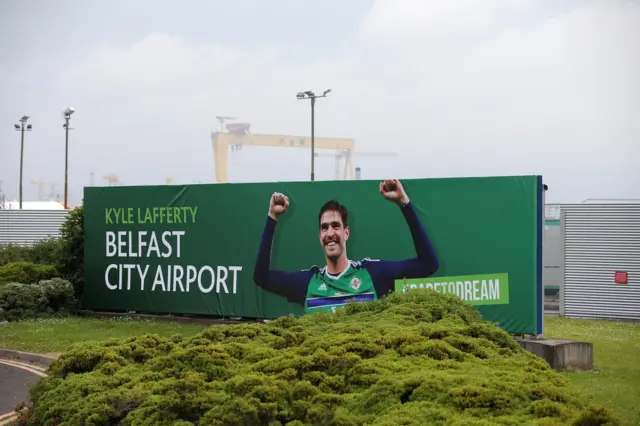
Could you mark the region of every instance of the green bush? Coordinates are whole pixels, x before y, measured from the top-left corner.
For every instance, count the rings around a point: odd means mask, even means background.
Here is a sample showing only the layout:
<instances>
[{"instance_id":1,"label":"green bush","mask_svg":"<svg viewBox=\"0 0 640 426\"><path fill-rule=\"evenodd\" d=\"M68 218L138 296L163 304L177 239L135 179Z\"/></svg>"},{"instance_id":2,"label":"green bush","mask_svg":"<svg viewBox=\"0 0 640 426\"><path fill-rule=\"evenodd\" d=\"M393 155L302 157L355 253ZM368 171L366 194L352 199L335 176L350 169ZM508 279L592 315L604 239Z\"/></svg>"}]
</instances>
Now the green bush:
<instances>
[{"instance_id":1,"label":"green bush","mask_svg":"<svg viewBox=\"0 0 640 426\"><path fill-rule=\"evenodd\" d=\"M68 216L61 228L61 236L62 244L58 266L62 278L70 281L74 288L74 295L79 302L82 298L84 279L84 205L83 204L70 211Z\"/></svg>"},{"instance_id":2,"label":"green bush","mask_svg":"<svg viewBox=\"0 0 640 426\"><path fill-rule=\"evenodd\" d=\"M0 321L15 321L23 319L41 317L48 314L47 309L48 300L43 288L37 285L24 284L18 283L11 283L0 286Z\"/></svg>"},{"instance_id":3,"label":"green bush","mask_svg":"<svg viewBox=\"0 0 640 426\"><path fill-rule=\"evenodd\" d=\"M76 306L76 300L74 296L74 290L72 284L67 280L56 278L40 281L37 285L43 288L46 297L48 301L47 305L50 312L57 313L63 313L72 312Z\"/></svg>"},{"instance_id":4,"label":"green bush","mask_svg":"<svg viewBox=\"0 0 640 426\"><path fill-rule=\"evenodd\" d=\"M54 315L66 314L73 310L75 304L75 300L73 294L73 288L70 282L57 278L49 280L44 280L34 284L11 283L5 284L0 286L0 321L12 321L49 316Z\"/></svg>"},{"instance_id":5,"label":"green bush","mask_svg":"<svg viewBox=\"0 0 640 426\"><path fill-rule=\"evenodd\" d=\"M0 285L6 283L24 283L29 284L53 278L57 276L56 266L52 265L37 264L30 262L22 261L20 262L13 262L0 266Z\"/></svg>"},{"instance_id":6,"label":"green bush","mask_svg":"<svg viewBox=\"0 0 640 426\"><path fill-rule=\"evenodd\" d=\"M42 264L57 265L60 260L62 245L62 240L59 238L48 238L42 240L31 246L14 245L14 244L0 246L0 267L8 263L17 262L30 262L38 264Z\"/></svg>"},{"instance_id":7,"label":"green bush","mask_svg":"<svg viewBox=\"0 0 640 426\"><path fill-rule=\"evenodd\" d=\"M34 281L32 277L14 269L5 279L0 271L0 284L4 282L36 282L43 279L49 279L57 276L71 282L73 286L75 298L79 301L82 295L84 263L83 251L84 247L83 204L70 211L68 216L61 226L61 237L45 239L32 246L6 245L0 247L0 270L7 265L17 263L29 263L47 265L44 269L48 271L55 270L55 274L47 274L40 276Z\"/></svg>"},{"instance_id":8,"label":"green bush","mask_svg":"<svg viewBox=\"0 0 640 426\"><path fill-rule=\"evenodd\" d=\"M50 366L49 375L32 388L29 405L16 407L22 414L18 424L39 426L52 424L135 425L412 425L440 424L461 425L501 424L589 425L616 424L607 410L589 404L566 388L563 376L549 368L543 360L525 351L504 331L482 319L477 311L453 295L442 295L429 290L415 290L406 294L393 294L377 302L352 304L335 313L316 313L298 318L284 317L266 324L215 325L190 338L165 338L152 335L77 344L67 350Z\"/></svg>"}]
</instances>

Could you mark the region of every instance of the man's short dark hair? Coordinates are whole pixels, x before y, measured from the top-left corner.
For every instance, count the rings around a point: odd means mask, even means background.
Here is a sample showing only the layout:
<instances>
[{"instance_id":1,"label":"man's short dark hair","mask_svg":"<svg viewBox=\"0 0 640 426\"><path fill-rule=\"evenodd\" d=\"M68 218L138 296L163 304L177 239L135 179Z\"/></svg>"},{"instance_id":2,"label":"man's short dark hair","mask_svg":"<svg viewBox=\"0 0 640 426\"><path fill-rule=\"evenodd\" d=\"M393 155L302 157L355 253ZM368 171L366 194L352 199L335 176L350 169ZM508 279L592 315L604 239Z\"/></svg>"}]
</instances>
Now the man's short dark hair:
<instances>
[{"instance_id":1,"label":"man's short dark hair","mask_svg":"<svg viewBox=\"0 0 640 426\"><path fill-rule=\"evenodd\" d=\"M348 226L347 225L348 212L345 206L338 201L334 199L328 201L324 204L320 210L319 217L318 219L320 224L323 213L327 211L339 211L344 227Z\"/></svg>"}]
</instances>

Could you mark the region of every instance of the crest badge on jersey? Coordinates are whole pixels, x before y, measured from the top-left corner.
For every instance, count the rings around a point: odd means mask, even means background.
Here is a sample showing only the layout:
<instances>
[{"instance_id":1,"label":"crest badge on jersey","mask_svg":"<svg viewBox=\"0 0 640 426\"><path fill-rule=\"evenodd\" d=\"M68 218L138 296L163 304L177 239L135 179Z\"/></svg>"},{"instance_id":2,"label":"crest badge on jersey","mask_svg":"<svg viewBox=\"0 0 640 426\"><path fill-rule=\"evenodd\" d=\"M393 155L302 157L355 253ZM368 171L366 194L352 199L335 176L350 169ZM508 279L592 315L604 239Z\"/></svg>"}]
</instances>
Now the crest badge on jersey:
<instances>
[{"instance_id":1,"label":"crest badge on jersey","mask_svg":"<svg viewBox=\"0 0 640 426\"><path fill-rule=\"evenodd\" d=\"M361 280L356 277L355 277L351 280L350 285L350 286L352 289L357 291L360 288L361 284Z\"/></svg>"}]
</instances>

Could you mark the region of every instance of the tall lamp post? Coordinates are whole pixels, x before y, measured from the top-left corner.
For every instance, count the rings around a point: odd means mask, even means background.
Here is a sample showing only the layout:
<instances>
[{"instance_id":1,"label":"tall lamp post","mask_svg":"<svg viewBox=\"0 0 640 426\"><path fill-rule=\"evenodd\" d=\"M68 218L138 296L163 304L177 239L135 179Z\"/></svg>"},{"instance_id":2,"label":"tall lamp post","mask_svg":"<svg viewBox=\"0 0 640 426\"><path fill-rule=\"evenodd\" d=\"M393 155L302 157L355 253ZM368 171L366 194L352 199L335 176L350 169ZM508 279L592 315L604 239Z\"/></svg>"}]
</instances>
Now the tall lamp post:
<instances>
[{"instance_id":1,"label":"tall lamp post","mask_svg":"<svg viewBox=\"0 0 640 426\"><path fill-rule=\"evenodd\" d=\"M15 130L21 132L21 141L20 158L19 197L19 208L22 209L23 193L23 184L22 186L23 178L23 166L24 144L24 131L32 131L32 125L26 123L30 117L25 115L19 120L21 124L14 124Z\"/></svg>"},{"instance_id":2,"label":"tall lamp post","mask_svg":"<svg viewBox=\"0 0 640 426\"><path fill-rule=\"evenodd\" d=\"M327 88L322 95L315 95L313 91L300 92L296 95L298 100L311 99L311 181L315 181L315 170L314 166L315 162L315 151L314 128L314 112L315 102L317 98L327 97L325 96L332 90Z\"/></svg>"},{"instance_id":3,"label":"tall lamp post","mask_svg":"<svg viewBox=\"0 0 640 426\"><path fill-rule=\"evenodd\" d=\"M69 125L70 117L76 110L72 107L67 107L63 112L63 117L66 122L62 125L65 129L65 172L64 195L64 209L67 209L68 203L68 145Z\"/></svg>"}]
</instances>

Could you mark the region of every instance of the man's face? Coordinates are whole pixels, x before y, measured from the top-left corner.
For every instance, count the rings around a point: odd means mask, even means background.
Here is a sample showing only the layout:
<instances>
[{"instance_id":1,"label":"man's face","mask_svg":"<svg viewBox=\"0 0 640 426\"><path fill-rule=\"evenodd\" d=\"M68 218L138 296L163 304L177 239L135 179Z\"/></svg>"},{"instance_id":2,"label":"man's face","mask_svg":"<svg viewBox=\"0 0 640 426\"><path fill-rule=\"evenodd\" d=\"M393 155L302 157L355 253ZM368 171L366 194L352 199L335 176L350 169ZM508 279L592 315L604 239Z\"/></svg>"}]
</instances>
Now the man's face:
<instances>
[{"instance_id":1,"label":"man's face","mask_svg":"<svg viewBox=\"0 0 640 426\"><path fill-rule=\"evenodd\" d=\"M346 242L349 236L349 228L343 226L342 218L339 212L334 210L330 210L323 213L320 220L320 232L319 234L321 246L326 256L331 259L336 259L346 252Z\"/></svg>"}]
</instances>

